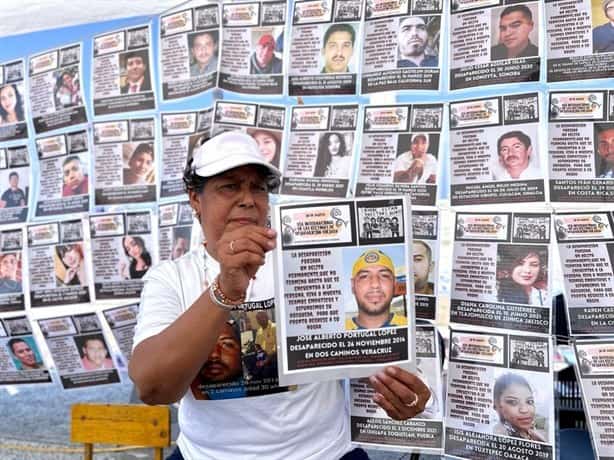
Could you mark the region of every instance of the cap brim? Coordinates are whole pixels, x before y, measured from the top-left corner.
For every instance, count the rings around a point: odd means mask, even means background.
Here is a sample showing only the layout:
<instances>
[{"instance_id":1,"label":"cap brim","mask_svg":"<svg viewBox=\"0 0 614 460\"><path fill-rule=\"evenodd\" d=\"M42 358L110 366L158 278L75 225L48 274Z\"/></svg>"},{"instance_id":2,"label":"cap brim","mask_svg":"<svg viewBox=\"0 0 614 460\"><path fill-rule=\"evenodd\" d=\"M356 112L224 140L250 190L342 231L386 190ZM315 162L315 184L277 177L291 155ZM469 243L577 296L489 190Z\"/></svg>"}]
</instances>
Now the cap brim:
<instances>
[{"instance_id":1,"label":"cap brim","mask_svg":"<svg viewBox=\"0 0 614 460\"><path fill-rule=\"evenodd\" d=\"M264 159L260 159L254 158L254 155L246 154L236 154L227 156L195 170L195 172L198 176L205 177L211 177L225 172L235 168L247 165L259 165L267 168L269 172L277 178L281 178L281 172L274 166Z\"/></svg>"}]
</instances>

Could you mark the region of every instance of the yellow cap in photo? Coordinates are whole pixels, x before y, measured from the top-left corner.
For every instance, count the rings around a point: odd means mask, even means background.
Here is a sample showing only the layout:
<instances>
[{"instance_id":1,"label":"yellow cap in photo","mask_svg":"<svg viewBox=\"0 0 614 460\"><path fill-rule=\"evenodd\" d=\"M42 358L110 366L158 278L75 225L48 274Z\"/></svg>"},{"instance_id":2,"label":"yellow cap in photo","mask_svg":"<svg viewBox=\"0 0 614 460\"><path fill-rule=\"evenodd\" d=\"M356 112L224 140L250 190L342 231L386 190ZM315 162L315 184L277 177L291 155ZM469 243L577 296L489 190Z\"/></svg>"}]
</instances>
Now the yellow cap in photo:
<instances>
[{"instance_id":1,"label":"yellow cap in photo","mask_svg":"<svg viewBox=\"0 0 614 460\"><path fill-rule=\"evenodd\" d=\"M355 262L353 266L352 273L352 277L355 277L358 272L367 267L375 265L384 267L390 270L394 276L395 272L394 265L390 257L380 250L378 249L370 249L372 250L365 251Z\"/></svg>"}]
</instances>

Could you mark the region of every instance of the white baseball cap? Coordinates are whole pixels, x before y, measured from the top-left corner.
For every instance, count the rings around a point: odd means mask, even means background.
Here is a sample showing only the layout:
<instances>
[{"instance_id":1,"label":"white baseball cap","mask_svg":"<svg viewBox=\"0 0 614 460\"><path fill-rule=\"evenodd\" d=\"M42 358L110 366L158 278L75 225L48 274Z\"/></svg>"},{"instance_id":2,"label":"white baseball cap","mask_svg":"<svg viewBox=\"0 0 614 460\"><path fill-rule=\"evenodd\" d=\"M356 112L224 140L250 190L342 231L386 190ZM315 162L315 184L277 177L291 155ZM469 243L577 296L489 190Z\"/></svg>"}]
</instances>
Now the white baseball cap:
<instances>
[{"instance_id":1,"label":"white baseball cap","mask_svg":"<svg viewBox=\"0 0 614 460\"><path fill-rule=\"evenodd\" d=\"M280 178L281 172L264 158L260 152L257 142L249 135L243 132L237 131L230 131L214 136L193 151L192 171L197 175L201 177L211 177L235 168L246 165L260 165L266 167L270 173L278 179Z\"/></svg>"}]
</instances>

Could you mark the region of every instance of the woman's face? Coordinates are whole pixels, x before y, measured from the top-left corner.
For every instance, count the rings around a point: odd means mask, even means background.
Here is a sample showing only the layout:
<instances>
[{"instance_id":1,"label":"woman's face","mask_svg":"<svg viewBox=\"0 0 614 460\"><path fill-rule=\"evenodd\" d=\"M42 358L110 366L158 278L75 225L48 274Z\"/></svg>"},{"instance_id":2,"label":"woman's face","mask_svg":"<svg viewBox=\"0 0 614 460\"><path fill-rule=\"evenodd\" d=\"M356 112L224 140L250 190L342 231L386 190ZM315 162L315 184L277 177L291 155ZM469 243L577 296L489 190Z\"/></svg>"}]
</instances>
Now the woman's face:
<instances>
[{"instance_id":1,"label":"woman's face","mask_svg":"<svg viewBox=\"0 0 614 460\"><path fill-rule=\"evenodd\" d=\"M10 254L3 257L0 261L0 278L7 279L15 280L16 276L17 262L15 255Z\"/></svg>"},{"instance_id":2,"label":"woman's face","mask_svg":"<svg viewBox=\"0 0 614 460\"><path fill-rule=\"evenodd\" d=\"M260 152L265 159L270 163L274 160L276 153L277 148L277 144L274 138L270 135L262 132L258 132L253 136L258 144Z\"/></svg>"},{"instance_id":3,"label":"woman's face","mask_svg":"<svg viewBox=\"0 0 614 460\"><path fill-rule=\"evenodd\" d=\"M64 253L62 260L68 268L79 268L81 261L81 255L78 250L74 247Z\"/></svg>"},{"instance_id":4,"label":"woman's face","mask_svg":"<svg viewBox=\"0 0 614 460\"><path fill-rule=\"evenodd\" d=\"M129 162L129 166L134 174L139 177L144 177L149 174L153 167L153 156L146 152L142 152L132 156Z\"/></svg>"},{"instance_id":5,"label":"woman's face","mask_svg":"<svg viewBox=\"0 0 614 460\"><path fill-rule=\"evenodd\" d=\"M17 101L17 97L14 89L11 85L7 85L0 89L0 106L8 113L14 113Z\"/></svg>"},{"instance_id":6,"label":"woman's face","mask_svg":"<svg viewBox=\"0 0 614 460\"><path fill-rule=\"evenodd\" d=\"M328 143L328 149L331 156L335 156L339 154L341 146L341 142L340 137L336 134L332 134L329 136Z\"/></svg>"},{"instance_id":7,"label":"woman's face","mask_svg":"<svg viewBox=\"0 0 614 460\"><path fill-rule=\"evenodd\" d=\"M126 236L124 240L124 247L129 256L136 259L142 255L142 249L138 242L132 237Z\"/></svg>"},{"instance_id":8,"label":"woman's face","mask_svg":"<svg viewBox=\"0 0 614 460\"><path fill-rule=\"evenodd\" d=\"M527 431L533 428L535 415L535 403L533 394L530 388L522 384L511 384L502 392L499 400L495 402L495 408L502 420L507 422L520 431Z\"/></svg>"},{"instance_id":9,"label":"woman's face","mask_svg":"<svg viewBox=\"0 0 614 460\"><path fill-rule=\"evenodd\" d=\"M530 287L536 282L539 275L541 263L539 257L533 254L526 257L517 265L512 269L512 280L519 285L525 287Z\"/></svg>"},{"instance_id":10,"label":"woman's face","mask_svg":"<svg viewBox=\"0 0 614 460\"><path fill-rule=\"evenodd\" d=\"M200 215L201 225L208 244L215 245L225 231L232 230L249 224L263 226L267 223L268 201L268 187L260 169L251 164L232 169L216 176L211 177L207 182L202 193L190 193L190 199L192 207Z\"/></svg>"}]
</instances>

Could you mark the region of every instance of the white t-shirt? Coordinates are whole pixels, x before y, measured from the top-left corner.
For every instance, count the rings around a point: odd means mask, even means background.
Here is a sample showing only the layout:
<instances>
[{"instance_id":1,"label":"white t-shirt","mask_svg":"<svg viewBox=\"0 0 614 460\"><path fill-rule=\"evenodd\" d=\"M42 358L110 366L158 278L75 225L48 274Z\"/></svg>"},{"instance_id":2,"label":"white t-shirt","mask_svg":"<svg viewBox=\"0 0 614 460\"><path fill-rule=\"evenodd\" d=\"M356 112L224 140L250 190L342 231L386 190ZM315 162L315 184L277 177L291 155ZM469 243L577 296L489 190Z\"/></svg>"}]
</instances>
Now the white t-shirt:
<instances>
[{"instance_id":1,"label":"white t-shirt","mask_svg":"<svg viewBox=\"0 0 614 460\"><path fill-rule=\"evenodd\" d=\"M196 400L189 389L181 400L178 415L180 433L177 443L185 460L210 459L293 459L330 460L337 459L350 450L349 417L341 381L334 381L299 386L297 390L261 396L221 400ZM206 257L202 247L174 261L167 261L149 270L145 277L134 341L134 347L143 340L162 331L193 304L202 292L205 279L210 282L219 272L219 265L210 257ZM249 301L274 297L272 260L269 255L266 263L258 272L247 293Z\"/></svg>"},{"instance_id":2,"label":"white t-shirt","mask_svg":"<svg viewBox=\"0 0 614 460\"><path fill-rule=\"evenodd\" d=\"M522 171L517 179L512 178L508 171L498 163L493 166L492 174L493 180L510 181L517 180L521 180L538 179L542 177L542 174L540 170L531 164L528 165L527 168Z\"/></svg>"},{"instance_id":3,"label":"white t-shirt","mask_svg":"<svg viewBox=\"0 0 614 460\"><path fill-rule=\"evenodd\" d=\"M416 178L413 183L425 183L433 175L437 176L438 168L437 159L432 154L426 153L423 168L423 172L421 176ZM394 173L398 171L407 171L410 167L414 160L413 155L411 151L407 151L396 158L392 165L393 177L394 179Z\"/></svg>"}]
</instances>

